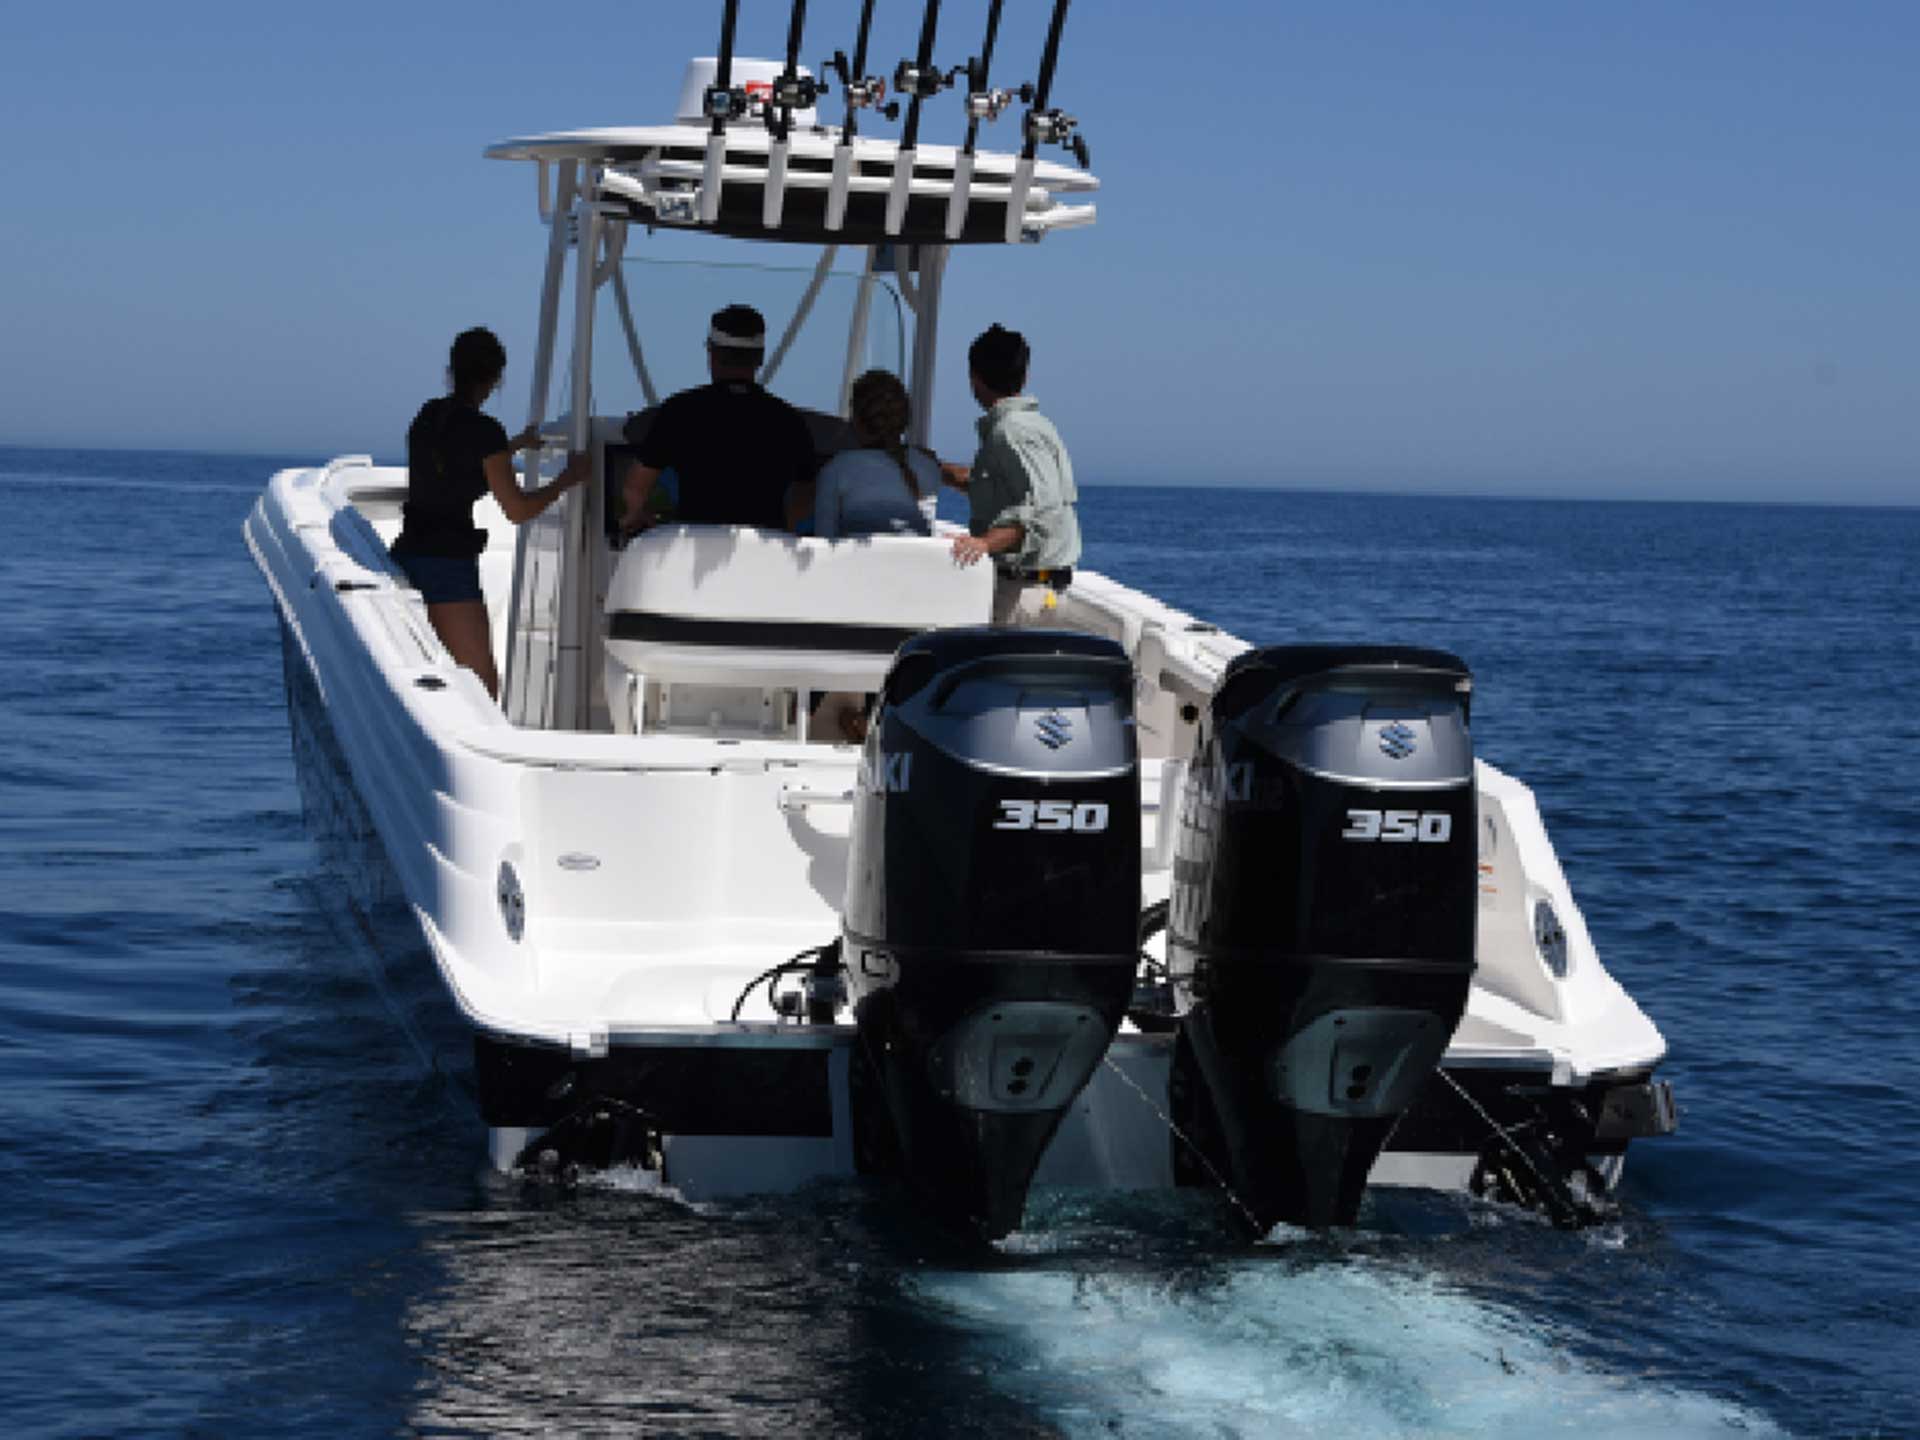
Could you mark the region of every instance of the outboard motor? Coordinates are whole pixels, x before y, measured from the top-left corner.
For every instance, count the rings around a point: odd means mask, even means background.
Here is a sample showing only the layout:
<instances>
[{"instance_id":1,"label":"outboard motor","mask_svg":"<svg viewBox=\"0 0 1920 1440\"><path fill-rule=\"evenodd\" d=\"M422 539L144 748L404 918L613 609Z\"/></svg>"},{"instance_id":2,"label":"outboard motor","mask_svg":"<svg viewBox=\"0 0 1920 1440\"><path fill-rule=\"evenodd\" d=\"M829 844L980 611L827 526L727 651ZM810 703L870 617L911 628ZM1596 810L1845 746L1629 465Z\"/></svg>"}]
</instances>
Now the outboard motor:
<instances>
[{"instance_id":1,"label":"outboard motor","mask_svg":"<svg viewBox=\"0 0 1920 1440\"><path fill-rule=\"evenodd\" d=\"M1398 647L1313 645L1249 651L1231 663L1209 704L1182 794L1168 930L1169 967L1180 1024L1172 1091L1238 1197L1262 1234L1280 1221L1311 1226L1352 1224L1369 1172L1393 1125L1437 1064L1463 1013L1474 963L1478 891L1475 786L1469 727L1470 674L1460 659L1440 651Z\"/></svg>"},{"instance_id":2,"label":"outboard motor","mask_svg":"<svg viewBox=\"0 0 1920 1440\"><path fill-rule=\"evenodd\" d=\"M1141 871L1138 767L1131 666L1122 648L1103 638L1062 631L967 628L928 631L903 645L887 677L861 760L852 831L842 950L863 1050L877 1082L907 1176L946 1221L997 1239L1019 1226L1033 1172L1065 1113L1105 1054L1130 998L1137 961Z\"/></svg>"}]
</instances>

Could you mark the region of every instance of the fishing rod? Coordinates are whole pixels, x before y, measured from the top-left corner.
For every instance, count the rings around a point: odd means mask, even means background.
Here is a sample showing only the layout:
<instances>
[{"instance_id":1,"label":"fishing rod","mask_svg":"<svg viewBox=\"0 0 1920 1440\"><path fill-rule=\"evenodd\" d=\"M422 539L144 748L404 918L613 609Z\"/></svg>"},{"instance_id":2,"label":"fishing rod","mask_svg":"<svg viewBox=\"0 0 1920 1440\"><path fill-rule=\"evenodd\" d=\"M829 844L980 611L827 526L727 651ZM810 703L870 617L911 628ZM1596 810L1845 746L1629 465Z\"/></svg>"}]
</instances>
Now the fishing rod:
<instances>
[{"instance_id":1,"label":"fishing rod","mask_svg":"<svg viewBox=\"0 0 1920 1440\"><path fill-rule=\"evenodd\" d=\"M704 91L703 104L711 125L706 151L700 202L702 223L713 224L719 215L726 147L726 128L728 123L745 115L748 109L745 92L732 86L733 45L738 16L739 0L725 0L715 82Z\"/></svg>"},{"instance_id":2,"label":"fishing rod","mask_svg":"<svg viewBox=\"0 0 1920 1440\"><path fill-rule=\"evenodd\" d=\"M1039 78L1034 87L1033 100L1024 117L1025 140L1016 164L1008 203L1005 237L1008 243L1018 243L1022 233L1026 198L1031 186L1038 144L1056 143L1068 146L1084 169L1090 164L1085 139L1076 133L1076 118L1061 110L1048 107L1069 0L1056 0L1043 51Z\"/></svg>"},{"instance_id":3,"label":"fishing rod","mask_svg":"<svg viewBox=\"0 0 1920 1440\"><path fill-rule=\"evenodd\" d=\"M1007 91L993 91L988 88L991 61L1004 0L990 0L985 35L980 56L969 59L965 67L968 85L966 100L968 124L963 148L956 160L953 188L949 203L946 230L949 239L957 239L962 232L968 210L978 136L982 119L994 121L1014 97ZM1030 98L1030 91L1021 98Z\"/></svg>"},{"instance_id":4,"label":"fishing rod","mask_svg":"<svg viewBox=\"0 0 1920 1440\"><path fill-rule=\"evenodd\" d=\"M814 107L820 88L813 77L800 74L798 63L807 0L794 0L791 13L784 69L774 82L766 107L766 123L772 137L764 186L763 223L768 229L778 229L782 219L793 113Z\"/></svg>"},{"instance_id":5,"label":"fishing rod","mask_svg":"<svg viewBox=\"0 0 1920 1440\"><path fill-rule=\"evenodd\" d=\"M895 92L908 97L907 116L895 160L894 173L886 207L885 234L899 234L905 216L917 151L917 139L922 103L936 94L950 82L934 65L932 57L941 0L926 0L916 57L912 63L903 60L894 73Z\"/></svg>"},{"instance_id":6,"label":"fishing rod","mask_svg":"<svg viewBox=\"0 0 1920 1440\"><path fill-rule=\"evenodd\" d=\"M863 0L851 66L844 51L836 50L832 58L824 63L821 70L838 74L847 106L840 140L835 149L824 222L827 231L841 230L851 181L854 144L860 110L872 106L890 121L898 116L898 103L882 104L887 84L882 78L866 74L869 39L875 0Z\"/></svg>"}]
</instances>

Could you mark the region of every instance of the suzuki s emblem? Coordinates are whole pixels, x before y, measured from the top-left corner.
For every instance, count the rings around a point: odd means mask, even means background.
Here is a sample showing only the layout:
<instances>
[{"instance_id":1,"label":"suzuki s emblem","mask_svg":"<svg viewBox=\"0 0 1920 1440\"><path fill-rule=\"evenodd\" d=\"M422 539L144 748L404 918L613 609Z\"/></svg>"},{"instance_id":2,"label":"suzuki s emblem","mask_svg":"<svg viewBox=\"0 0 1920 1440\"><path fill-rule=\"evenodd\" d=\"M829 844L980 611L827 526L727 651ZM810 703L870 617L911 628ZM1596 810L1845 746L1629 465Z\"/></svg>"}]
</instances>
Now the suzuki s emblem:
<instances>
[{"instance_id":1,"label":"suzuki s emblem","mask_svg":"<svg viewBox=\"0 0 1920 1440\"><path fill-rule=\"evenodd\" d=\"M1050 749L1059 750L1073 739L1070 719L1055 709L1041 717L1035 724L1036 736Z\"/></svg>"},{"instance_id":2,"label":"suzuki s emblem","mask_svg":"<svg viewBox=\"0 0 1920 1440\"><path fill-rule=\"evenodd\" d=\"M1381 729L1380 748L1389 757L1397 760L1404 759L1413 754L1417 747L1415 731L1403 722L1395 721Z\"/></svg>"}]
</instances>

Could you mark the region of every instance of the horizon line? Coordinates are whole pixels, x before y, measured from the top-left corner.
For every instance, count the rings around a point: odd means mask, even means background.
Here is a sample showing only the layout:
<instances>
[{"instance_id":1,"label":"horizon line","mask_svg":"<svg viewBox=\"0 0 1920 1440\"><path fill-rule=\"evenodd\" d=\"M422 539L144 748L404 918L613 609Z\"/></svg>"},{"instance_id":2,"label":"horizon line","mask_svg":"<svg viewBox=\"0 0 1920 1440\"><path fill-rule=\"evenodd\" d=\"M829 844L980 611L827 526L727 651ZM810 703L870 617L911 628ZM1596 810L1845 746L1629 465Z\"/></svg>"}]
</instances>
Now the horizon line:
<instances>
[{"instance_id":1,"label":"horizon line","mask_svg":"<svg viewBox=\"0 0 1920 1440\"><path fill-rule=\"evenodd\" d=\"M1185 482L1128 475L1075 479L1082 488L1105 488L1271 492L1332 497L1370 496L1384 498L1664 505L1715 505L1786 508L1906 511L1920 509L1920 494L1911 500L1714 496L1697 495L1599 494L1588 488L1560 493L1518 488L1515 481L1491 478L1477 486L1451 471L1426 483L1399 476L1389 479L1356 478L1342 483L1323 479L1229 478ZM51 445L0 440L0 451L92 455L197 455L318 466L341 456L368 453L349 449L320 457L317 449L302 453L245 446L192 448L167 445ZM403 459L372 456L376 465L403 466Z\"/></svg>"}]
</instances>

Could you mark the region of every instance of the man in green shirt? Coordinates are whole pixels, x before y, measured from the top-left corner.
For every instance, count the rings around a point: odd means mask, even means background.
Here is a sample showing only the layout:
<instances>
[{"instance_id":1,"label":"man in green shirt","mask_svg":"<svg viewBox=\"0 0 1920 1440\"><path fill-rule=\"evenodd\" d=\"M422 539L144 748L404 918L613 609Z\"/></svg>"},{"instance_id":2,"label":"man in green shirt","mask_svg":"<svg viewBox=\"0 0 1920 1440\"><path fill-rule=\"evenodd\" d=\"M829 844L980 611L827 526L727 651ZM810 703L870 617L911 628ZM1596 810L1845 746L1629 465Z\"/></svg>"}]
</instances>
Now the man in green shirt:
<instances>
[{"instance_id":1,"label":"man in green shirt","mask_svg":"<svg viewBox=\"0 0 1920 1440\"><path fill-rule=\"evenodd\" d=\"M968 493L970 504L969 534L953 541L953 557L964 566L990 555L996 569L991 620L997 626L1047 621L1082 551L1075 504L1078 496L1067 451L1052 423L1039 413L1035 399L1023 393L1031 354L1022 335L995 324L975 339L968 354L972 391L985 413L977 423L980 444L971 467L942 466L947 481Z\"/></svg>"}]
</instances>

